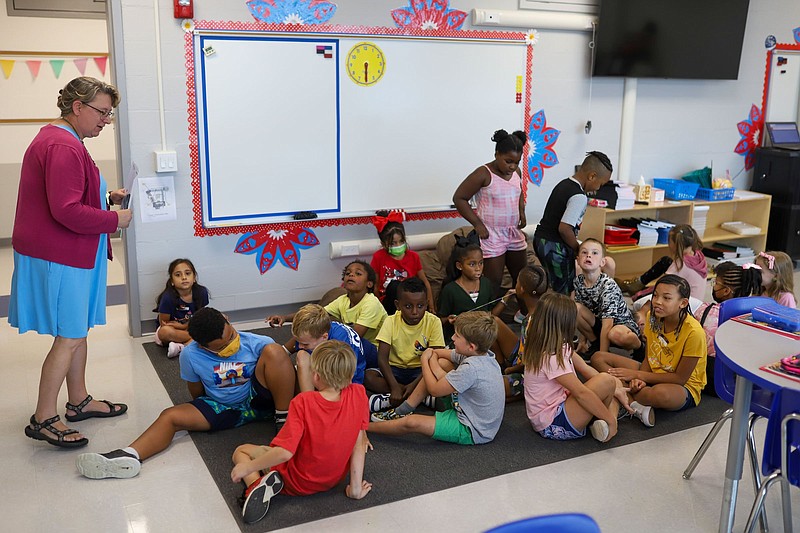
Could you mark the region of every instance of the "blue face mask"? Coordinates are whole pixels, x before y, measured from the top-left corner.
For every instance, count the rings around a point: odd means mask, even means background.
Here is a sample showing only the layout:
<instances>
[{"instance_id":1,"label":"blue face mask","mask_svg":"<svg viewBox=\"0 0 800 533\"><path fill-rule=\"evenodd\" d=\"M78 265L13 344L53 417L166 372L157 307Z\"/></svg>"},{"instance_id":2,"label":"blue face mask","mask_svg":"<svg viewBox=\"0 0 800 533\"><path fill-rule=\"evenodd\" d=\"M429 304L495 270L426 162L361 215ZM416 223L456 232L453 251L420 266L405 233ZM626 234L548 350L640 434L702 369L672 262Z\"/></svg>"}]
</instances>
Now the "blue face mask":
<instances>
[{"instance_id":1,"label":"blue face mask","mask_svg":"<svg viewBox=\"0 0 800 533\"><path fill-rule=\"evenodd\" d=\"M407 250L407 245L408 244L404 243L396 246L389 246L387 251L391 255L395 257L403 255Z\"/></svg>"}]
</instances>

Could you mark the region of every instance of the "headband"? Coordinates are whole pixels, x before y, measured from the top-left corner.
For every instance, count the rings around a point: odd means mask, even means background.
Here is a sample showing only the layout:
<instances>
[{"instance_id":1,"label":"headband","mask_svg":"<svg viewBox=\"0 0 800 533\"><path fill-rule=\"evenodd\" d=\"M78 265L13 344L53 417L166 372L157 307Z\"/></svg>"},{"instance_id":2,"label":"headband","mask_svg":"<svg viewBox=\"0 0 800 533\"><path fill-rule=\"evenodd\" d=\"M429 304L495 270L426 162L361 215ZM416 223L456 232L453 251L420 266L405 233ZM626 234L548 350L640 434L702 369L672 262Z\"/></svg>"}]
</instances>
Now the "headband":
<instances>
[{"instance_id":1,"label":"headband","mask_svg":"<svg viewBox=\"0 0 800 533\"><path fill-rule=\"evenodd\" d=\"M391 210L386 216L376 215L371 217L371 221L376 228L380 234L389 222L394 222L402 224L405 220L405 212L401 210Z\"/></svg>"},{"instance_id":2,"label":"headband","mask_svg":"<svg viewBox=\"0 0 800 533\"><path fill-rule=\"evenodd\" d=\"M455 245L458 247L466 247L471 244L480 245L480 240L475 230L473 229L468 233L466 237L462 237L458 235L454 235L455 239Z\"/></svg>"},{"instance_id":3,"label":"headband","mask_svg":"<svg viewBox=\"0 0 800 533\"><path fill-rule=\"evenodd\" d=\"M769 270L774 270L775 257L773 255L765 253L766 252L759 252L758 256L760 257L764 257L767 261Z\"/></svg>"}]
</instances>

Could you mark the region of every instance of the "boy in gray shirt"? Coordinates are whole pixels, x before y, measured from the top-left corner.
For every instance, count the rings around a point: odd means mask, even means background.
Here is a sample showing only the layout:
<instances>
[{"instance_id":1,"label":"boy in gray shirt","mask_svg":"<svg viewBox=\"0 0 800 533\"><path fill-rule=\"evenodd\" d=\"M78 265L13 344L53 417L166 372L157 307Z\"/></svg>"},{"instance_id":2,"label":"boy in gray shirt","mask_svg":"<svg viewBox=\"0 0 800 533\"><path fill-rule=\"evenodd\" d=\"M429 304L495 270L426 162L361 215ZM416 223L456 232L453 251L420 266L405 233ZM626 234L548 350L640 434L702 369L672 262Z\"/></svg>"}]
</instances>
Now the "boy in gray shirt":
<instances>
[{"instance_id":1,"label":"boy in gray shirt","mask_svg":"<svg viewBox=\"0 0 800 533\"><path fill-rule=\"evenodd\" d=\"M497 335L497 326L493 316L485 312L473 311L460 314L455 320L454 350L442 349L427 349L421 356L423 378L408 398L397 408L372 414L369 432L392 435L418 433L443 441L467 445L488 443L493 440L502 422L505 404L505 394L502 373L493 353L489 349ZM429 396L445 397L446 410L431 416L412 414L418 405Z\"/></svg>"}]
</instances>

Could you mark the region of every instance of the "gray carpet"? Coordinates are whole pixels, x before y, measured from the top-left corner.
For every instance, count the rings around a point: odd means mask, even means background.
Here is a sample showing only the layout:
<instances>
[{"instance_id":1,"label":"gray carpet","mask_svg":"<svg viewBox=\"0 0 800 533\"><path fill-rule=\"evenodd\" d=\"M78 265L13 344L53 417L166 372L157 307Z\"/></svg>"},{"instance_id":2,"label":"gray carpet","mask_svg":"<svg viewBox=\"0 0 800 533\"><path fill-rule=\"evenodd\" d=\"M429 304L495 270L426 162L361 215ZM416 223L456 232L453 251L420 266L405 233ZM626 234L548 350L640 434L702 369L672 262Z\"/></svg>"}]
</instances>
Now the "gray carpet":
<instances>
[{"instance_id":1,"label":"gray carpet","mask_svg":"<svg viewBox=\"0 0 800 533\"><path fill-rule=\"evenodd\" d=\"M392 437L377 435L369 436L375 449L367 455L365 478L374 483L374 488L366 498L357 501L347 499L344 494L344 484L328 492L306 497L276 496L265 519L254 525L243 525L237 499L242 493L243 485L230 482L231 456L236 446L246 442L268 444L275 433L272 422L261 422L217 433L193 433L192 438L226 501L245 532L270 531L449 488L496 476L589 454L608 448L634 443L715 421L728 406L720 399L705 396L699 407L681 413L657 412L657 426L648 430L638 420L626 419L621 421L618 435L608 444L602 445L590 437L571 442L555 442L544 439L533 431L527 419L523 401L509 404L500 430L494 442L485 445L468 447L438 442L419 436ZM148 342L144 348L172 400L176 404L190 399L185 383L180 379L178 361L166 359L165 349ZM289 327L255 330L281 342L289 338ZM687 450L687 462L693 450Z\"/></svg>"}]
</instances>

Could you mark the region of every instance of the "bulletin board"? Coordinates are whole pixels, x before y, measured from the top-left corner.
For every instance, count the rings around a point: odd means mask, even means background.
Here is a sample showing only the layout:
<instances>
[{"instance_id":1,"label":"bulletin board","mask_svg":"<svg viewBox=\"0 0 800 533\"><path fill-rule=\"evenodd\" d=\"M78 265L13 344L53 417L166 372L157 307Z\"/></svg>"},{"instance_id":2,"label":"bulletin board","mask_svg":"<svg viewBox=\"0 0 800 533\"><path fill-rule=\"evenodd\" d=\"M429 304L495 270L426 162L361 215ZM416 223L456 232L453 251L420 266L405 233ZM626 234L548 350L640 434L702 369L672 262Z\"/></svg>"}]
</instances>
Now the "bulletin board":
<instances>
[{"instance_id":1,"label":"bulletin board","mask_svg":"<svg viewBox=\"0 0 800 533\"><path fill-rule=\"evenodd\" d=\"M196 235L213 235L290 227L297 212L313 212L315 218L301 221L303 227L363 223L378 209L405 209L410 219L456 217L451 198L457 186L473 169L493 158L492 133L497 129L522 130L529 119L532 50L521 32L443 31L317 26L311 31L293 26L198 21L186 39L188 95Z\"/></svg>"},{"instance_id":2,"label":"bulletin board","mask_svg":"<svg viewBox=\"0 0 800 533\"><path fill-rule=\"evenodd\" d=\"M800 122L800 44L779 44L767 53L767 60L762 107L762 114L765 122Z\"/></svg>"}]
</instances>

